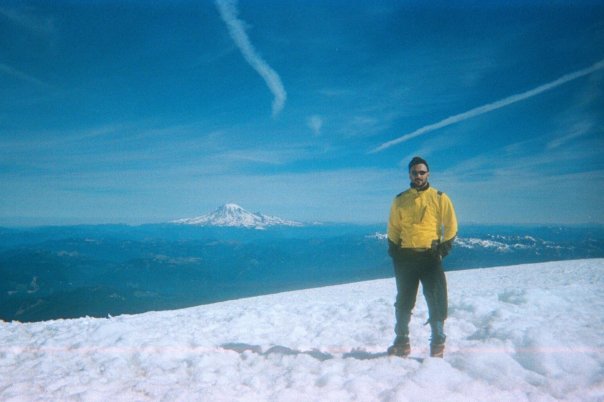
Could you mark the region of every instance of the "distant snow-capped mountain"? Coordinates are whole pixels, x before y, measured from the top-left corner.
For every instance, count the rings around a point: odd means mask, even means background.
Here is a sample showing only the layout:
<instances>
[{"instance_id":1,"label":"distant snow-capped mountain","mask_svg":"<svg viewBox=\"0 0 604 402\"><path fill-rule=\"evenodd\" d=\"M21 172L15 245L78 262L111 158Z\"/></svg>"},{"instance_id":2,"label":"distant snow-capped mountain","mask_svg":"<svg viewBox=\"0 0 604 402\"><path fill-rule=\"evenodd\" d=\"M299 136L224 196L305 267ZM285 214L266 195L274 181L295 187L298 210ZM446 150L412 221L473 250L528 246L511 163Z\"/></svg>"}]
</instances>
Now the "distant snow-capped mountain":
<instances>
[{"instance_id":1,"label":"distant snow-capped mountain","mask_svg":"<svg viewBox=\"0 0 604 402\"><path fill-rule=\"evenodd\" d=\"M265 215L258 212L254 213L248 211L236 204L230 203L221 206L211 213L196 217L190 218L185 218L174 221L172 223L181 224L207 226L238 227L262 229L271 226L302 226L302 223L284 219L277 217Z\"/></svg>"}]
</instances>

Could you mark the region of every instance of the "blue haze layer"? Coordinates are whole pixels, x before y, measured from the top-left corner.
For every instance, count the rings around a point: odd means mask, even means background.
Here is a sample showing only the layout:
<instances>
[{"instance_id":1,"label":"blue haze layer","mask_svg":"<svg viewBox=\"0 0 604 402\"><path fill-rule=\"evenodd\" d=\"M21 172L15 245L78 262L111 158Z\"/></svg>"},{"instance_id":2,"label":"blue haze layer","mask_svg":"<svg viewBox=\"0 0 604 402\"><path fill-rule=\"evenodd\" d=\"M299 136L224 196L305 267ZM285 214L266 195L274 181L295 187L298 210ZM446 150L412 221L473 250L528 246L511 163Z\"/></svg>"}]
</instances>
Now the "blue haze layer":
<instances>
[{"instance_id":1,"label":"blue haze layer","mask_svg":"<svg viewBox=\"0 0 604 402\"><path fill-rule=\"evenodd\" d=\"M199 227L175 225L149 225L137 226L106 225L102 226L47 227L23 229L0 228L0 320L32 321L87 316L105 317L111 315L178 308L282 291L390 277L392 272L383 225L356 226L348 225L328 225L292 228L271 228L264 230ZM572 226L541 227L514 226L463 226L453 251L445 260L446 270L455 270L569 259L604 257L604 226Z\"/></svg>"}]
</instances>

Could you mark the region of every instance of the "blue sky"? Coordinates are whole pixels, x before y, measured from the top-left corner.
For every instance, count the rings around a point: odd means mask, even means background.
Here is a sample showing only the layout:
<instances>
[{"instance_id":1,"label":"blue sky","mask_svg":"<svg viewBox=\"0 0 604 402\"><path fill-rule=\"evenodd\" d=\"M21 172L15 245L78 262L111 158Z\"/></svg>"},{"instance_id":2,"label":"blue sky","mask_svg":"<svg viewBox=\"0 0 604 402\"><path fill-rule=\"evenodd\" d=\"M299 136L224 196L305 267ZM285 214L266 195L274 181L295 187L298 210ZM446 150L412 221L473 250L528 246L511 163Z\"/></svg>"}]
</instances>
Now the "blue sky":
<instances>
[{"instance_id":1,"label":"blue sky","mask_svg":"<svg viewBox=\"0 0 604 402\"><path fill-rule=\"evenodd\" d=\"M393 196L408 187L406 164L416 153L430 161L432 185L450 194L462 223L604 223L604 77L604 3L596 1L429 2L425 1L86 1L3 1L0 6L0 225L100 223L151 223L204 214L229 201L250 210L305 221L385 222Z\"/></svg>"}]
</instances>

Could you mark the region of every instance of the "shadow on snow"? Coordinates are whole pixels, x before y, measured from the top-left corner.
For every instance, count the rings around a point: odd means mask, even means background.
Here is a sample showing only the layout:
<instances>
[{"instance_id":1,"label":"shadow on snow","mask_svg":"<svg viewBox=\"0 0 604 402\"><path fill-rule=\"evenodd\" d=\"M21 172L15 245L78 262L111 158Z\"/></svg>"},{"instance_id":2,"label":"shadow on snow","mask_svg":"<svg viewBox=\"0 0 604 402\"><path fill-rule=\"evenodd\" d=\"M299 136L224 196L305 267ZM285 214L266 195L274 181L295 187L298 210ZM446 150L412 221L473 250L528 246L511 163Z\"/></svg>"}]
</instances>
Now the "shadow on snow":
<instances>
[{"instance_id":1,"label":"shadow on snow","mask_svg":"<svg viewBox=\"0 0 604 402\"><path fill-rule=\"evenodd\" d=\"M376 353L372 353L359 349L354 349L349 352L346 352L342 354L336 354L325 352L315 349L308 351L303 351L295 350L285 346L277 345L271 347L264 352L260 346L241 343L227 343L220 346L226 350L233 351L240 354L247 352L251 352L263 356L277 355L288 356L307 355L322 362L336 358L351 358L359 360L369 360L382 358L388 356L387 352ZM423 359L412 357L411 359L422 363Z\"/></svg>"}]
</instances>

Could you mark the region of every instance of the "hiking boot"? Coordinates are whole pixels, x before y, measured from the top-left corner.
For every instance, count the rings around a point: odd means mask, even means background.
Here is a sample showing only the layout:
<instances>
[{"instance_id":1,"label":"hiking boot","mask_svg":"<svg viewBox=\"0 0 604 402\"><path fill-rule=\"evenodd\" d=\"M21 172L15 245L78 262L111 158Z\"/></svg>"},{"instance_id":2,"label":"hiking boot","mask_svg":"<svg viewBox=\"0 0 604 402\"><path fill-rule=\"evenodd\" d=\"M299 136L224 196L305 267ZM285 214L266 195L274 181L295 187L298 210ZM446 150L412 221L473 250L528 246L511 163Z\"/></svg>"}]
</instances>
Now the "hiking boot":
<instances>
[{"instance_id":1,"label":"hiking boot","mask_svg":"<svg viewBox=\"0 0 604 402\"><path fill-rule=\"evenodd\" d=\"M393 345L388 348L387 352L389 356L407 357L410 353L411 349L410 348L410 343L408 338L403 338L397 337Z\"/></svg>"},{"instance_id":2,"label":"hiking boot","mask_svg":"<svg viewBox=\"0 0 604 402\"><path fill-rule=\"evenodd\" d=\"M432 333L430 347L430 356L433 357L443 358L444 356L445 343L446 337L444 333L444 321L430 321L431 331Z\"/></svg>"},{"instance_id":3,"label":"hiking boot","mask_svg":"<svg viewBox=\"0 0 604 402\"><path fill-rule=\"evenodd\" d=\"M440 358L444 358L444 353L445 345L446 344L443 343L439 344L431 344L430 347L430 356L433 357Z\"/></svg>"}]
</instances>

